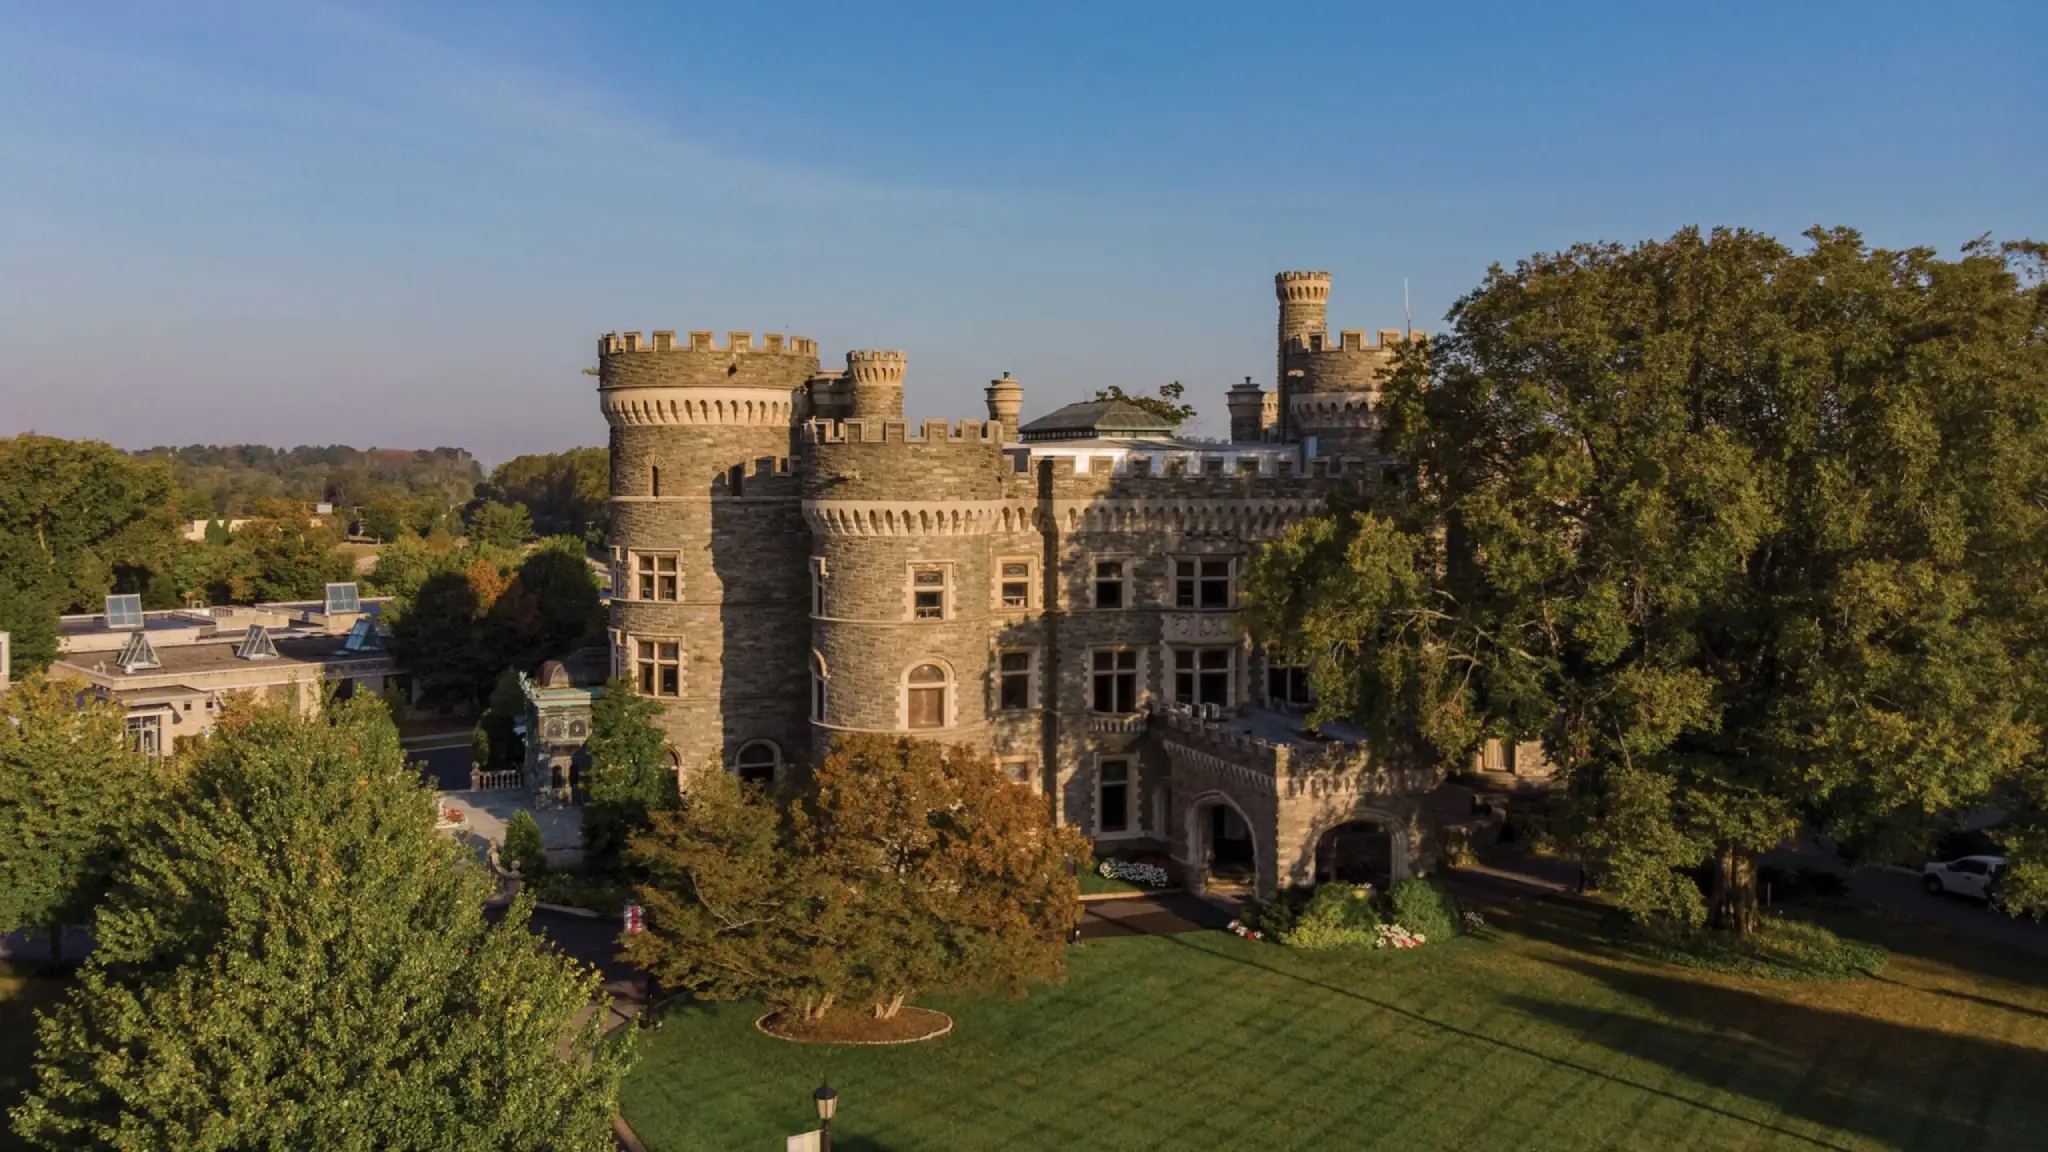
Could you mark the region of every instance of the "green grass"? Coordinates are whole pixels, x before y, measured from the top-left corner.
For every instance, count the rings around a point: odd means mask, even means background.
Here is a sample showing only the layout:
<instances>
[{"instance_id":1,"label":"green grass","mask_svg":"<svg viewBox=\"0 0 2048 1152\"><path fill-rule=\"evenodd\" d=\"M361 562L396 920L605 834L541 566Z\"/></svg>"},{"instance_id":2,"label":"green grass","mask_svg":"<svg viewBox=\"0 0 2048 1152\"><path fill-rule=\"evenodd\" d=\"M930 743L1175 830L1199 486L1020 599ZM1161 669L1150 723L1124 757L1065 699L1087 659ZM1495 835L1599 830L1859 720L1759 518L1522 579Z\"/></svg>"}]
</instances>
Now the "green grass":
<instances>
[{"instance_id":1,"label":"green grass","mask_svg":"<svg viewBox=\"0 0 2048 1152\"><path fill-rule=\"evenodd\" d=\"M1148 889L1128 881L1106 877L1093 870L1079 871L1076 877L1080 895L1091 895L1115 893L1140 893L1157 890Z\"/></svg>"},{"instance_id":2,"label":"green grass","mask_svg":"<svg viewBox=\"0 0 2048 1152\"><path fill-rule=\"evenodd\" d=\"M829 1048L781 1043L753 1032L754 1004L679 1008L643 1040L641 1061L626 1086L623 1112L653 1152L775 1146L785 1135L814 1126L809 1093L827 1076L839 1091L839 1152L935 1149L1369 1148L1572 1149L1989 1149L2048 1148L2048 965L2008 952L1871 920L1830 921L1830 928L1889 946L1894 958L1877 979L1796 984L1685 969L1638 958L1601 942L1593 912L1548 905L1481 904L1490 923L1475 934L1410 952L1306 953L1218 933L1095 941L1073 953L1070 979L1021 1001L936 997L927 1002L956 1016L953 1036L905 1048Z\"/></svg>"}]
</instances>

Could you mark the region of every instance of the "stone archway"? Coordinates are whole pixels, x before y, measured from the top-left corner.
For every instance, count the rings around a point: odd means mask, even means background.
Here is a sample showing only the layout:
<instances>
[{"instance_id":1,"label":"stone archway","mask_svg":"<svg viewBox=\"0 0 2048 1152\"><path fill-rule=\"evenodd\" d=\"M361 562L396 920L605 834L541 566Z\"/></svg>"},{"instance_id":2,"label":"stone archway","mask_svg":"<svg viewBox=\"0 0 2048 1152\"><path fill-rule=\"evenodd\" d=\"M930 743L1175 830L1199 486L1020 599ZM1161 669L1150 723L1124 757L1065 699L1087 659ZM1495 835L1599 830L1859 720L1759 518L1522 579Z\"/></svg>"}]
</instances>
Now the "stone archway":
<instances>
[{"instance_id":1,"label":"stone archway","mask_svg":"<svg viewBox=\"0 0 2048 1152\"><path fill-rule=\"evenodd\" d=\"M1412 870L1408 831L1405 822L1385 813L1362 811L1349 814L1347 818L1324 829L1314 841L1314 881L1369 884L1383 891L1409 877Z\"/></svg>"},{"instance_id":2,"label":"stone archway","mask_svg":"<svg viewBox=\"0 0 2048 1152\"><path fill-rule=\"evenodd\" d=\"M1184 884L1192 891L1215 891L1254 895L1262 888L1261 862L1255 826L1237 802L1224 793L1210 791L1194 798L1184 807L1182 823L1184 849L1181 862Z\"/></svg>"}]
</instances>

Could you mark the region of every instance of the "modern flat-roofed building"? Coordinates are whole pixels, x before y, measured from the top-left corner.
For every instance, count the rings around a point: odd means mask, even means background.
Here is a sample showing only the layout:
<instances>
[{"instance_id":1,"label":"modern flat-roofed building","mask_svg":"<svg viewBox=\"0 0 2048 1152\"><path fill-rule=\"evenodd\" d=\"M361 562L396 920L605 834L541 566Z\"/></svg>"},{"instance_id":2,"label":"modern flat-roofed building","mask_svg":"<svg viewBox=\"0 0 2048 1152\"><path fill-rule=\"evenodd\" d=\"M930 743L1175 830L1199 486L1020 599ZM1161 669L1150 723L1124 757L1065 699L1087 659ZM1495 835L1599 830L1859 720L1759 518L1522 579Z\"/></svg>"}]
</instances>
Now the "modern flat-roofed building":
<instances>
[{"instance_id":1,"label":"modern flat-roofed building","mask_svg":"<svg viewBox=\"0 0 2048 1152\"><path fill-rule=\"evenodd\" d=\"M397 674L378 619L387 600L360 600L353 584L330 585L325 600L142 612L135 596L110 596L105 612L61 618L58 657L50 666L50 677L82 680L95 692L124 706L139 749L154 755L168 754L179 740L207 733L228 697L238 695L284 701L306 711L317 710L329 692L342 699L363 691L381 693Z\"/></svg>"}]
</instances>

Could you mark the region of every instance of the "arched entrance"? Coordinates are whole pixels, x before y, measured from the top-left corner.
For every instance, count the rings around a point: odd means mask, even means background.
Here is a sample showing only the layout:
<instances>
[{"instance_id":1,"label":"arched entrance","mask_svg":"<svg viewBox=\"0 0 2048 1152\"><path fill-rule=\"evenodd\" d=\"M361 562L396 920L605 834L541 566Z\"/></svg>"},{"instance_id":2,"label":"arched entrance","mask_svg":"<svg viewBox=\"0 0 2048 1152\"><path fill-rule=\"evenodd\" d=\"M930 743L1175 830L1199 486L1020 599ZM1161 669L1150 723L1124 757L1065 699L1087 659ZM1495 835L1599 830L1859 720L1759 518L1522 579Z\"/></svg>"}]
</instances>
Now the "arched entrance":
<instances>
[{"instance_id":1,"label":"arched entrance","mask_svg":"<svg viewBox=\"0 0 2048 1152\"><path fill-rule=\"evenodd\" d=\"M1258 875L1257 853L1251 824L1234 802L1221 793L1211 793L1195 799L1187 809L1186 830L1189 854L1182 864L1191 887L1222 893L1241 892L1248 895L1255 893Z\"/></svg>"},{"instance_id":2,"label":"arched entrance","mask_svg":"<svg viewBox=\"0 0 2048 1152\"><path fill-rule=\"evenodd\" d=\"M1317 840L1315 854L1315 878L1317 882L1337 882L1372 885L1383 891L1407 877L1404 837L1394 822L1383 817L1364 816L1341 823L1325 831Z\"/></svg>"}]
</instances>

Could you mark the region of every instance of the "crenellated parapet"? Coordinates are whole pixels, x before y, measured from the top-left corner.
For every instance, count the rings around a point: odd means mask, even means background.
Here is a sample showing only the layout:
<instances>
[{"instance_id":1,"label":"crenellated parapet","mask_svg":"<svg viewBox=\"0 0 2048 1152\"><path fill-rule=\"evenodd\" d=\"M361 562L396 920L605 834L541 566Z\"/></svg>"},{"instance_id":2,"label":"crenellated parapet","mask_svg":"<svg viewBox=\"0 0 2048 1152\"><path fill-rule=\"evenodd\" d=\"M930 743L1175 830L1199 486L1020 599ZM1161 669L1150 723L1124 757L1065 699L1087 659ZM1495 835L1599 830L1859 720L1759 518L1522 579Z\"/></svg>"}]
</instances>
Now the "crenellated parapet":
<instances>
[{"instance_id":1,"label":"crenellated parapet","mask_svg":"<svg viewBox=\"0 0 2048 1152\"><path fill-rule=\"evenodd\" d=\"M1406 768L1376 763L1365 741L1332 740L1307 743L1274 741L1224 727L1224 721L1208 719L1180 706L1154 706L1152 723L1173 750L1256 775L1284 797L1379 796L1417 796L1435 789L1445 777L1441 769Z\"/></svg>"},{"instance_id":2,"label":"crenellated parapet","mask_svg":"<svg viewBox=\"0 0 2048 1152\"><path fill-rule=\"evenodd\" d=\"M645 340L640 332L609 333L598 340L599 402L613 426L790 424L806 413L805 384L818 370L816 341L770 333L757 340L752 333L733 331L721 345L710 331L691 331L683 341L672 331L658 330Z\"/></svg>"},{"instance_id":3,"label":"crenellated parapet","mask_svg":"<svg viewBox=\"0 0 2048 1152\"><path fill-rule=\"evenodd\" d=\"M882 443L915 443L928 445L940 443L1001 443L1001 427L993 421L931 419L914 426L905 421L886 421L850 419L841 421L815 420L807 423L800 432L803 442L811 444Z\"/></svg>"}]
</instances>

